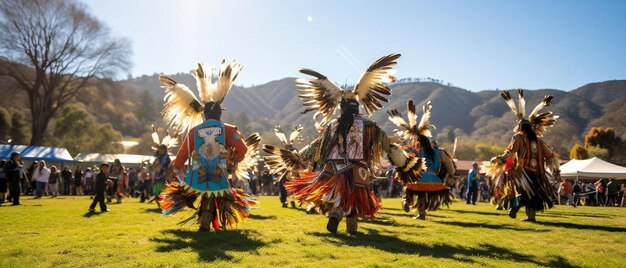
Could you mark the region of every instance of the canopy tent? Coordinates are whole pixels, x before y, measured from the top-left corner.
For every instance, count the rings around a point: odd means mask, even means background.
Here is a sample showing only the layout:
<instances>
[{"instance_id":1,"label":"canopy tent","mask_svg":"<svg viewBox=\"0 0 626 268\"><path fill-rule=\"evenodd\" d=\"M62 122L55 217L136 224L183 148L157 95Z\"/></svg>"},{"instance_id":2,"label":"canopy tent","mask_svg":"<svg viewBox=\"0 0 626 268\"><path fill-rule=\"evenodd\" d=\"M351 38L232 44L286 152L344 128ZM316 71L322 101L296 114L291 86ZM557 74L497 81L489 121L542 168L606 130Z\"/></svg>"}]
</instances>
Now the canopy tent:
<instances>
[{"instance_id":1,"label":"canopy tent","mask_svg":"<svg viewBox=\"0 0 626 268\"><path fill-rule=\"evenodd\" d=\"M574 159L561 166L561 176L564 177L591 178L607 178L626 179L626 168L607 162L596 157L584 160L578 160Z\"/></svg>"},{"instance_id":2,"label":"canopy tent","mask_svg":"<svg viewBox=\"0 0 626 268\"><path fill-rule=\"evenodd\" d=\"M5 144L0 144L0 159L10 159L11 152L19 152L23 160L31 161L38 160L43 160L47 162L63 163L64 162L74 162L74 160L69 153L66 148L51 147L37 146L17 145Z\"/></svg>"},{"instance_id":3,"label":"canopy tent","mask_svg":"<svg viewBox=\"0 0 626 268\"><path fill-rule=\"evenodd\" d=\"M146 161L154 162L154 156L146 155L122 154L108 154L86 153L80 153L73 159L80 163L91 164L99 164L105 162L112 163L115 159L119 159L122 164L127 165L140 165ZM171 156L169 157L173 160L175 157Z\"/></svg>"}]
</instances>

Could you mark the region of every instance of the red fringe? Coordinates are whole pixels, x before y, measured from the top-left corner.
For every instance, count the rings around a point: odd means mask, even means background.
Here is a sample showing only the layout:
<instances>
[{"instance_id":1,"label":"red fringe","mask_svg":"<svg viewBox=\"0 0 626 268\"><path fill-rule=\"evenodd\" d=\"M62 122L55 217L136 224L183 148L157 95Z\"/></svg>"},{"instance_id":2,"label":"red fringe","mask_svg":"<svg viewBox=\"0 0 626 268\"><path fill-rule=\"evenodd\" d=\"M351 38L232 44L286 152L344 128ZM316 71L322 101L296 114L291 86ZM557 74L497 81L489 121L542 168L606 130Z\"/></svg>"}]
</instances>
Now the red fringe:
<instances>
[{"instance_id":1,"label":"red fringe","mask_svg":"<svg viewBox=\"0 0 626 268\"><path fill-rule=\"evenodd\" d=\"M376 212L382 208L380 201L371 190L364 187L357 187L346 179L343 173L334 176L326 177L320 177L316 174L311 172L304 172L301 177L293 179L285 185L288 192L292 194L292 198L302 203L312 203L321 208L323 212L327 212L334 202L339 202L339 204L349 216L368 217L375 217Z\"/></svg>"}]
</instances>

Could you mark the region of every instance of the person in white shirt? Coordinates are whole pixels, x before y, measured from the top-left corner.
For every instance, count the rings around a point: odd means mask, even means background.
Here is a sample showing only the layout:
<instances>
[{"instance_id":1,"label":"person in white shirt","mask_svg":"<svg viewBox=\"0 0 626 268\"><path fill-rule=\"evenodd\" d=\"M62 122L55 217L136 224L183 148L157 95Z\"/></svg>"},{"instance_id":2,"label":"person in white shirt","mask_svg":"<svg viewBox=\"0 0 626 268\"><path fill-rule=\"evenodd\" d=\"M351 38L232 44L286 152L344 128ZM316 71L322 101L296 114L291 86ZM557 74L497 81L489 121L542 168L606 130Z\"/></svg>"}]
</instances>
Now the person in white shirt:
<instances>
[{"instance_id":1,"label":"person in white shirt","mask_svg":"<svg viewBox=\"0 0 626 268\"><path fill-rule=\"evenodd\" d=\"M35 199L41 198L44 190L49 180L50 175L50 171L46 166L46 164L44 160L40 161L37 168L35 168L33 175L33 180L35 181L36 185L36 195Z\"/></svg>"}]
</instances>

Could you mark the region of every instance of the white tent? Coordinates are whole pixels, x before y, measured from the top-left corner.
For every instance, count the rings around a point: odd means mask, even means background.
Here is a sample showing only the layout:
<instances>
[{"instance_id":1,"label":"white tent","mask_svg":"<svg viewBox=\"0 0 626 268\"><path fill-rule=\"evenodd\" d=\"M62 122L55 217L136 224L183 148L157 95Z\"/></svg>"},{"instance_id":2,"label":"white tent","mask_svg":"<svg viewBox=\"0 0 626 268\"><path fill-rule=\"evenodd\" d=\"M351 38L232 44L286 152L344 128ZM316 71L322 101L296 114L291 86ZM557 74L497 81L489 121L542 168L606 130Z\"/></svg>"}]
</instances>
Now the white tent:
<instances>
[{"instance_id":1,"label":"white tent","mask_svg":"<svg viewBox=\"0 0 626 268\"><path fill-rule=\"evenodd\" d=\"M609 178L626 179L626 168L616 165L610 163L595 157L584 160L578 160L574 159L561 166L561 176L564 177L591 178Z\"/></svg>"},{"instance_id":2,"label":"white tent","mask_svg":"<svg viewBox=\"0 0 626 268\"><path fill-rule=\"evenodd\" d=\"M112 163L115 159L119 159L122 164L127 165L141 165L145 161L150 161L150 163L154 162L154 157L149 155L143 155L121 154L108 154L86 153L80 153L73 159L80 163L91 164L99 164L105 162ZM176 157L170 156L173 161Z\"/></svg>"}]
</instances>

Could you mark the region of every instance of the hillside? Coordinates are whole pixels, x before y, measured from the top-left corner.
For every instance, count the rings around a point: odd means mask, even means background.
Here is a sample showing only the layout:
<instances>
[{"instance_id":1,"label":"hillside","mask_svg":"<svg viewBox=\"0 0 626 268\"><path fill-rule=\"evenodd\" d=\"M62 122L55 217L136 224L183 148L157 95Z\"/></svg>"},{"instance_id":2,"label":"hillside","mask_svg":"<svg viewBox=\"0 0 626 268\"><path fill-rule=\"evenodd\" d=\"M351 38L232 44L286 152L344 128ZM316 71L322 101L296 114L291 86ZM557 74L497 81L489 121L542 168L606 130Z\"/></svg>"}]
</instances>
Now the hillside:
<instances>
[{"instance_id":1,"label":"hillside","mask_svg":"<svg viewBox=\"0 0 626 268\"><path fill-rule=\"evenodd\" d=\"M452 87L432 82L413 82L392 84L393 93L385 109L372 114L372 119L380 123L386 131L391 132L394 127L386 118L386 110L396 108L405 114L407 99L413 99L420 106L431 100L433 105L433 123L438 127L434 134L441 144L449 146L455 136L461 141L483 142L505 147L510 139L514 118L496 90L473 92L457 87ZM558 123L544 138L565 156L573 144L582 140L583 133L593 126L614 127L619 135L626 135L626 107L626 80L612 80L603 82L591 83L569 91L553 89L526 90L527 110L530 111L547 93L555 96L551 110L560 116ZM164 93L155 74L122 81L99 80L76 97L73 103L81 106L102 123L110 123L126 137L143 137L151 123L164 126L159 117ZM304 138L311 139L316 133L312 126L312 113L302 115L303 108L296 94L294 78L284 78L251 87L234 87L225 102L224 120L238 124L244 134L257 131L265 134L266 139L273 143L270 133L274 124L280 124L286 128L302 123L305 127ZM13 98L0 98L0 105L12 109L26 109L28 100L23 93L14 91L7 81L0 79L0 93ZM189 74L178 73L170 76L195 90L195 79Z\"/></svg>"}]
</instances>

